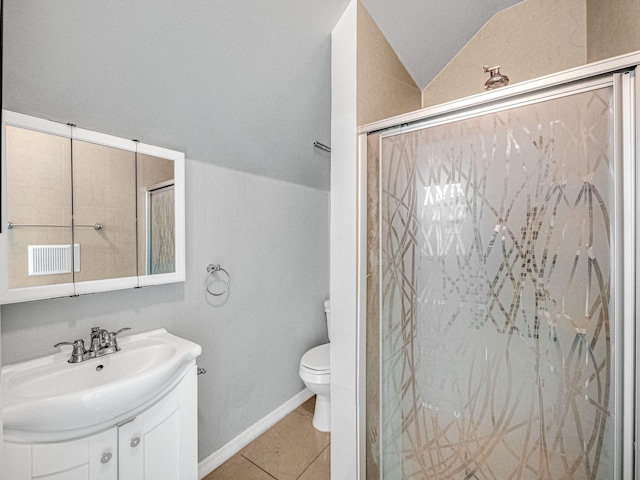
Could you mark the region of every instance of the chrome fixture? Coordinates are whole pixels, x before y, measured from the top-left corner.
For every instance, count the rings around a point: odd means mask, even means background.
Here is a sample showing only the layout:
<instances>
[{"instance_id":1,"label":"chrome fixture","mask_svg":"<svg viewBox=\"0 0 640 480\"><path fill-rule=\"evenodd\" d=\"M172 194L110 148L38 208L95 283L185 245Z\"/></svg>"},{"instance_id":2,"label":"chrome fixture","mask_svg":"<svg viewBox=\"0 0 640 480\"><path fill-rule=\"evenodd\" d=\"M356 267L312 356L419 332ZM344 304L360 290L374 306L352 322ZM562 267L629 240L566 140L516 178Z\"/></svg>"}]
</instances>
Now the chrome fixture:
<instances>
[{"instance_id":1,"label":"chrome fixture","mask_svg":"<svg viewBox=\"0 0 640 480\"><path fill-rule=\"evenodd\" d=\"M73 345L72 354L68 361L70 363L79 363L88 359L102 356L116 352L120 350L117 344L117 335L131 328L127 327L123 328L115 332L110 332L99 327L93 327L91 331L89 350L86 350L83 339L78 339L73 342L61 342L54 345L54 348L64 345Z\"/></svg>"},{"instance_id":2,"label":"chrome fixture","mask_svg":"<svg viewBox=\"0 0 640 480\"><path fill-rule=\"evenodd\" d=\"M54 345L54 348L64 345L72 345L73 347L72 353L70 359L69 357L68 363L78 363L83 361L89 358L88 354L85 348L83 339L79 339L72 342L61 342Z\"/></svg>"},{"instance_id":3,"label":"chrome fixture","mask_svg":"<svg viewBox=\"0 0 640 480\"><path fill-rule=\"evenodd\" d=\"M313 146L329 153L331 153L331 148L328 146L321 143L317 141L314 141Z\"/></svg>"},{"instance_id":4,"label":"chrome fixture","mask_svg":"<svg viewBox=\"0 0 640 480\"><path fill-rule=\"evenodd\" d=\"M71 228L72 225L64 225L44 224L20 224L8 222L7 227L8 229L12 229L15 227L45 227L66 228ZM95 223L90 225L78 224L72 226L79 227L88 227L96 229L94 230L99 230L103 229L103 225L99 223Z\"/></svg>"},{"instance_id":5,"label":"chrome fixture","mask_svg":"<svg viewBox=\"0 0 640 480\"><path fill-rule=\"evenodd\" d=\"M493 89L503 87L509 84L509 77L500 73L500 65L490 67L484 66L484 72L489 74L490 78L485 82L484 87L485 90Z\"/></svg>"},{"instance_id":6,"label":"chrome fixture","mask_svg":"<svg viewBox=\"0 0 640 480\"><path fill-rule=\"evenodd\" d=\"M230 276L228 272L219 264L215 265L210 263L207 267L207 275L205 279L205 284L206 290L210 295L215 296L221 296L229 290L230 286ZM224 272L227 278L226 284L225 288L217 292L212 291L209 286L209 281L212 276L217 276L219 272Z\"/></svg>"}]
</instances>

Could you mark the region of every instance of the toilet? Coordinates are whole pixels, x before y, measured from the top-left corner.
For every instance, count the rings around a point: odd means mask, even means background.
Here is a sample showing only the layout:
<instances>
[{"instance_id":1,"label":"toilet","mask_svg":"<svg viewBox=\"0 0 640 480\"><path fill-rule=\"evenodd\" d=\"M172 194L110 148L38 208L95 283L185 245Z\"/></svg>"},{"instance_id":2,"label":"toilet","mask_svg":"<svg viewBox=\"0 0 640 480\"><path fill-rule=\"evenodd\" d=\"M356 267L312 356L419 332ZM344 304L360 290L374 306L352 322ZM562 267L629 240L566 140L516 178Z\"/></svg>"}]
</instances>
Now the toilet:
<instances>
[{"instance_id":1,"label":"toilet","mask_svg":"<svg viewBox=\"0 0 640 480\"><path fill-rule=\"evenodd\" d=\"M303 355L300 362L299 375L309 390L316 394L316 400L312 425L318 430L324 432L330 431L330 352L330 344L326 343L310 349ZM324 303L329 339L330 339L330 323L331 325L330 301L326 300Z\"/></svg>"}]
</instances>

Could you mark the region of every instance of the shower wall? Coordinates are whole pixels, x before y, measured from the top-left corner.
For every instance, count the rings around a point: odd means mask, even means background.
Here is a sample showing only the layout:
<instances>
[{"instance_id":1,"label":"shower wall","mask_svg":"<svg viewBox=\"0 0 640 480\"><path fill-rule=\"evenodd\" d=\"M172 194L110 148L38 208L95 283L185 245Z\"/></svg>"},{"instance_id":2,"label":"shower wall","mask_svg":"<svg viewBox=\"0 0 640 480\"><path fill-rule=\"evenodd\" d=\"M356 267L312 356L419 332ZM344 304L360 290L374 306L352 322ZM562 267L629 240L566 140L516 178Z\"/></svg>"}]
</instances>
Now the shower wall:
<instances>
[{"instance_id":1,"label":"shower wall","mask_svg":"<svg viewBox=\"0 0 640 480\"><path fill-rule=\"evenodd\" d=\"M636 28L640 20L640 2L633 0L602 1L598 0L527 0L493 16L423 91L422 105L426 107L480 93L487 77L483 70L483 65L501 65L501 71L509 76L512 84L626 53L640 50L640 29Z\"/></svg>"},{"instance_id":2,"label":"shower wall","mask_svg":"<svg viewBox=\"0 0 640 480\"><path fill-rule=\"evenodd\" d=\"M421 92L363 5L358 0L357 12L357 125L362 125L393 116L421 109Z\"/></svg>"},{"instance_id":3,"label":"shower wall","mask_svg":"<svg viewBox=\"0 0 640 480\"><path fill-rule=\"evenodd\" d=\"M527 0L495 15L471 39L423 91L422 105L426 107L481 93L487 76L482 66L502 65L501 72L508 75L512 84L585 64L587 60L587 9L586 0Z\"/></svg>"},{"instance_id":4,"label":"shower wall","mask_svg":"<svg viewBox=\"0 0 640 480\"><path fill-rule=\"evenodd\" d=\"M587 0L587 62L593 62L633 51L640 50L640 30L638 26L640 22L640 3L636 0L617 0L613 1Z\"/></svg>"}]
</instances>

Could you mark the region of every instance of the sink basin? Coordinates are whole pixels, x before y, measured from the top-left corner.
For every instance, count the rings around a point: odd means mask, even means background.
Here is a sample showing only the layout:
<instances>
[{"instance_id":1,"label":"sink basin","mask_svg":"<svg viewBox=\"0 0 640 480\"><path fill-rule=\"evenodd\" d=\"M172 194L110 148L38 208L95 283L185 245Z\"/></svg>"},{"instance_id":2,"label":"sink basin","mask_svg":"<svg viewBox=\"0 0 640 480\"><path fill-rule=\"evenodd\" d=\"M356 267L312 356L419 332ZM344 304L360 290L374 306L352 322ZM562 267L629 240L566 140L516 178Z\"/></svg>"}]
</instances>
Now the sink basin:
<instances>
[{"instance_id":1,"label":"sink basin","mask_svg":"<svg viewBox=\"0 0 640 480\"><path fill-rule=\"evenodd\" d=\"M1 372L3 425L5 441L20 442L49 442L67 440L94 433L132 418L159 400L173 388L195 364L195 359L202 352L199 345L168 333L164 328L121 338L118 343L121 351L72 365L67 362L71 351L69 346L60 353L30 361L3 367Z\"/></svg>"}]
</instances>

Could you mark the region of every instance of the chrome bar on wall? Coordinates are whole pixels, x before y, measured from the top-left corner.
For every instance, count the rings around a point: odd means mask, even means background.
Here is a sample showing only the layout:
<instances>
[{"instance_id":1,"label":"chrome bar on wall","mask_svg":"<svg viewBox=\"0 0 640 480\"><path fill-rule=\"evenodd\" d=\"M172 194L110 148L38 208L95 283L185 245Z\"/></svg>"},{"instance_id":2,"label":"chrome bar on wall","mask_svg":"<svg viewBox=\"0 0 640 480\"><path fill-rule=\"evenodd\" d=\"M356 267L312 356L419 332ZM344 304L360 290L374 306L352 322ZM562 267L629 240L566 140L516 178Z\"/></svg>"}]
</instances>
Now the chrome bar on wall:
<instances>
[{"instance_id":1,"label":"chrome bar on wall","mask_svg":"<svg viewBox=\"0 0 640 480\"><path fill-rule=\"evenodd\" d=\"M19 224L8 222L7 227L8 229L12 229L15 227L44 227L65 228L71 228L71 225L65 225L43 224ZM91 225L79 224L73 226L76 227L90 227L96 230L103 230L103 224L96 223Z\"/></svg>"},{"instance_id":2,"label":"chrome bar on wall","mask_svg":"<svg viewBox=\"0 0 640 480\"><path fill-rule=\"evenodd\" d=\"M329 153L331 153L331 148L317 141L314 141L313 145L315 145L313 146Z\"/></svg>"}]
</instances>

